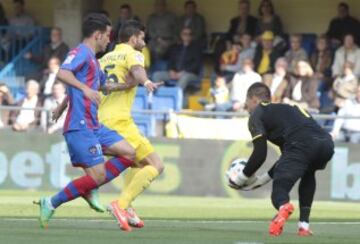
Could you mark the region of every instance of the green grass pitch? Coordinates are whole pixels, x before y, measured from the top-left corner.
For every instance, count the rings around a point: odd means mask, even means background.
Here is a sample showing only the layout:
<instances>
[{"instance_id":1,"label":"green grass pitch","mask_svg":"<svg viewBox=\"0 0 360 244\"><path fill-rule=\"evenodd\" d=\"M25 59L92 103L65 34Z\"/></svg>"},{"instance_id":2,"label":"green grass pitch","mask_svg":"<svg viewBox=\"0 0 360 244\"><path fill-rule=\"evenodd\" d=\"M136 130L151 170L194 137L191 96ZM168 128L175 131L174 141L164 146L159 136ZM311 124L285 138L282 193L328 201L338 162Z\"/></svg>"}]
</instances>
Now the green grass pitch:
<instances>
[{"instance_id":1,"label":"green grass pitch","mask_svg":"<svg viewBox=\"0 0 360 244\"><path fill-rule=\"evenodd\" d=\"M32 204L32 200L36 199L41 195L47 195L52 193L24 191L8 191L0 190L0 243L13 244L52 243L94 243L98 244L107 243L156 243L160 244L187 243L195 244L202 243L236 244L285 243L338 243L360 243L360 204L356 203L324 202L315 202L313 209L311 226L315 234L314 236L305 238L296 236L297 210L292 216L290 221L286 226L282 236L275 238L269 237L267 233L268 223L275 213L268 199L259 200L200 197L148 196L142 196L134 202L138 212L145 220L145 227L129 233L120 231L112 218L107 214L99 214L89 209L84 201L80 199L59 208L51 222L49 229L45 230L40 229L37 221L38 207ZM101 202L106 203L118 196L113 194L101 194Z\"/></svg>"}]
</instances>

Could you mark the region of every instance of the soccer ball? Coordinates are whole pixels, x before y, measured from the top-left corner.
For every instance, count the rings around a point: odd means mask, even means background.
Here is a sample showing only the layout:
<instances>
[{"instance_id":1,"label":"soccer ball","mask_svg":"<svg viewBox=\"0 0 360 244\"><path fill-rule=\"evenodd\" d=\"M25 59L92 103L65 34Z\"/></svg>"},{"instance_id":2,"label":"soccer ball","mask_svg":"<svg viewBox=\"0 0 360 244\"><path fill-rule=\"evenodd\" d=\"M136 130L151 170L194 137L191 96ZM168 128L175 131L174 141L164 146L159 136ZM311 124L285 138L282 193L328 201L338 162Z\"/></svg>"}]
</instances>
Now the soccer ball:
<instances>
[{"instance_id":1,"label":"soccer ball","mask_svg":"<svg viewBox=\"0 0 360 244\"><path fill-rule=\"evenodd\" d=\"M233 178L242 171L245 167L246 163L243 159L237 158L231 162L230 166L226 172L226 178L229 183L230 178Z\"/></svg>"}]
</instances>

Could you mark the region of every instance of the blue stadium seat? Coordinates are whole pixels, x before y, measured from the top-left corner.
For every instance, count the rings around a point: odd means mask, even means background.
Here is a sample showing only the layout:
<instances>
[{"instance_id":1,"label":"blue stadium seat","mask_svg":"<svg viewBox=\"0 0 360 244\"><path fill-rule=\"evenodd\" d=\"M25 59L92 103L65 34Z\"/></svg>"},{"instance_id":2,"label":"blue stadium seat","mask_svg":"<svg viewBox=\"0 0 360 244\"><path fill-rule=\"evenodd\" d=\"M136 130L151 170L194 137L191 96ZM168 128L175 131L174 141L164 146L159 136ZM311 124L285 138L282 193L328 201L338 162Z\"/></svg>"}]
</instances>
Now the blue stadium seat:
<instances>
[{"instance_id":1,"label":"blue stadium seat","mask_svg":"<svg viewBox=\"0 0 360 244\"><path fill-rule=\"evenodd\" d=\"M150 115L147 115L133 114L133 118L135 123L138 127L142 134L147 137L152 137L156 136L155 126L156 124L155 117Z\"/></svg>"},{"instance_id":2,"label":"blue stadium seat","mask_svg":"<svg viewBox=\"0 0 360 244\"><path fill-rule=\"evenodd\" d=\"M316 41L317 35L313 33L303 33L302 36L302 47L304 48L308 55L310 57L313 52L315 51L316 45Z\"/></svg>"},{"instance_id":3,"label":"blue stadium seat","mask_svg":"<svg viewBox=\"0 0 360 244\"><path fill-rule=\"evenodd\" d=\"M161 87L155 92L153 97L152 100L152 110L156 110L165 111L171 110L178 111L182 109L183 99L183 94L182 90L178 87ZM164 117L160 115L155 117L158 119L163 119Z\"/></svg>"},{"instance_id":4,"label":"blue stadium seat","mask_svg":"<svg viewBox=\"0 0 360 244\"><path fill-rule=\"evenodd\" d=\"M148 94L146 88L142 87L138 87L137 89L137 93L135 97L134 103L132 109L135 110L145 110L149 108L149 103Z\"/></svg>"}]
</instances>

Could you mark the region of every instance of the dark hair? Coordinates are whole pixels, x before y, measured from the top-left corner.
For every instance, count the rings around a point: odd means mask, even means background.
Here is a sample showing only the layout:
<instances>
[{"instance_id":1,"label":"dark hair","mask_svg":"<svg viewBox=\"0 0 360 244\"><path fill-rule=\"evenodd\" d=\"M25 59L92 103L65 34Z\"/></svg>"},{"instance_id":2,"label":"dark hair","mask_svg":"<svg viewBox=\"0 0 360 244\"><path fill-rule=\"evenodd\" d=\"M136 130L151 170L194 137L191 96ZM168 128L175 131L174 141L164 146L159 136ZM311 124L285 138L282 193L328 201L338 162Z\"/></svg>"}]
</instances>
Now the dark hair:
<instances>
[{"instance_id":1,"label":"dark hair","mask_svg":"<svg viewBox=\"0 0 360 244\"><path fill-rule=\"evenodd\" d=\"M140 34L141 31L145 32L145 26L141 23L139 21L133 20L129 20L125 22L121 27L118 34L118 38L120 42L128 42L131 36L132 37L134 35L136 36Z\"/></svg>"},{"instance_id":2,"label":"dark hair","mask_svg":"<svg viewBox=\"0 0 360 244\"><path fill-rule=\"evenodd\" d=\"M188 5L192 5L196 7L197 5L195 1L193 0L189 0L184 3L184 7L187 7Z\"/></svg>"},{"instance_id":3,"label":"dark hair","mask_svg":"<svg viewBox=\"0 0 360 244\"><path fill-rule=\"evenodd\" d=\"M23 5L25 5L25 4L24 0L13 0L13 3L17 4L16 3Z\"/></svg>"},{"instance_id":4,"label":"dark hair","mask_svg":"<svg viewBox=\"0 0 360 244\"><path fill-rule=\"evenodd\" d=\"M274 6L271 0L262 0L262 1L259 6L258 11L259 16L263 16L262 9L263 5L266 3L269 5L272 16L273 14L274 16L275 12Z\"/></svg>"},{"instance_id":5,"label":"dark hair","mask_svg":"<svg viewBox=\"0 0 360 244\"><path fill-rule=\"evenodd\" d=\"M128 9L130 11L131 10L131 6L128 4L124 4L120 6L120 9Z\"/></svg>"},{"instance_id":6,"label":"dark hair","mask_svg":"<svg viewBox=\"0 0 360 244\"><path fill-rule=\"evenodd\" d=\"M98 13L89 13L84 19L82 25L82 33L84 38L90 37L95 31L99 31L104 32L106 31L107 26L111 26L112 24L110 20L106 15Z\"/></svg>"},{"instance_id":7,"label":"dark hair","mask_svg":"<svg viewBox=\"0 0 360 244\"><path fill-rule=\"evenodd\" d=\"M265 84L258 82L250 86L247 92L247 97L250 98L254 97L254 96L260 99L265 102L270 102L271 100L271 94L270 90Z\"/></svg>"},{"instance_id":8,"label":"dark hair","mask_svg":"<svg viewBox=\"0 0 360 244\"><path fill-rule=\"evenodd\" d=\"M348 12L349 10L349 5L347 3L343 2L342 2L338 4L338 7L342 7L346 9Z\"/></svg>"}]
</instances>

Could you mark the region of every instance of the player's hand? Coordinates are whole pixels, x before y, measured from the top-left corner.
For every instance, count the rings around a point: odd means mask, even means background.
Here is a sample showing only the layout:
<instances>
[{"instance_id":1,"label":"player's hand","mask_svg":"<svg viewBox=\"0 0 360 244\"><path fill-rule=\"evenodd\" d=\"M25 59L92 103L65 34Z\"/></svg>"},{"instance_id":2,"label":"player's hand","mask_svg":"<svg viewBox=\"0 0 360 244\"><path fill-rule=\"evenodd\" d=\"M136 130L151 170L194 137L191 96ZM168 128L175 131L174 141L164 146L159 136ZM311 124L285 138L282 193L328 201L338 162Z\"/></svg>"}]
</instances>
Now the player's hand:
<instances>
[{"instance_id":1,"label":"player's hand","mask_svg":"<svg viewBox=\"0 0 360 244\"><path fill-rule=\"evenodd\" d=\"M251 183L253 184L249 184L241 188L241 190L246 191L254 190L266 184L272 180L273 179L269 176L268 172L265 173L259 176L255 176L255 180Z\"/></svg>"},{"instance_id":2,"label":"player's hand","mask_svg":"<svg viewBox=\"0 0 360 244\"><path fill-rule=\"evenodd\" d=\"M83 90L84 95L93 102L97 104L97 105L100 104L101 98L101 97L98 91L96 91L88 87L85 87Z\"/></svg>"},{"instance_id":3,"label":"player's hand","mask_svg":"<svg viewBox=\"0 0 360 244\"><path fill-rule=\"evenodd\" d=\"M239 190L247 186L252 184L256 181L256 177L254 176L248 177L241 171L240 173L229 177L229 179L228 186L234 189Z\"/></svg>"},{"instance_id":4,"label":"player's hand","mask_svg":"<svg viewBox=\"0 0 360 244\"><path fill-rule=\"evenodd\" d=\"M164 84L164 82L159 82L155 83L149 80L145 82L144 85L148 91L148 92L152 92L154 91Z\"/></svg>"}]
</instances>

